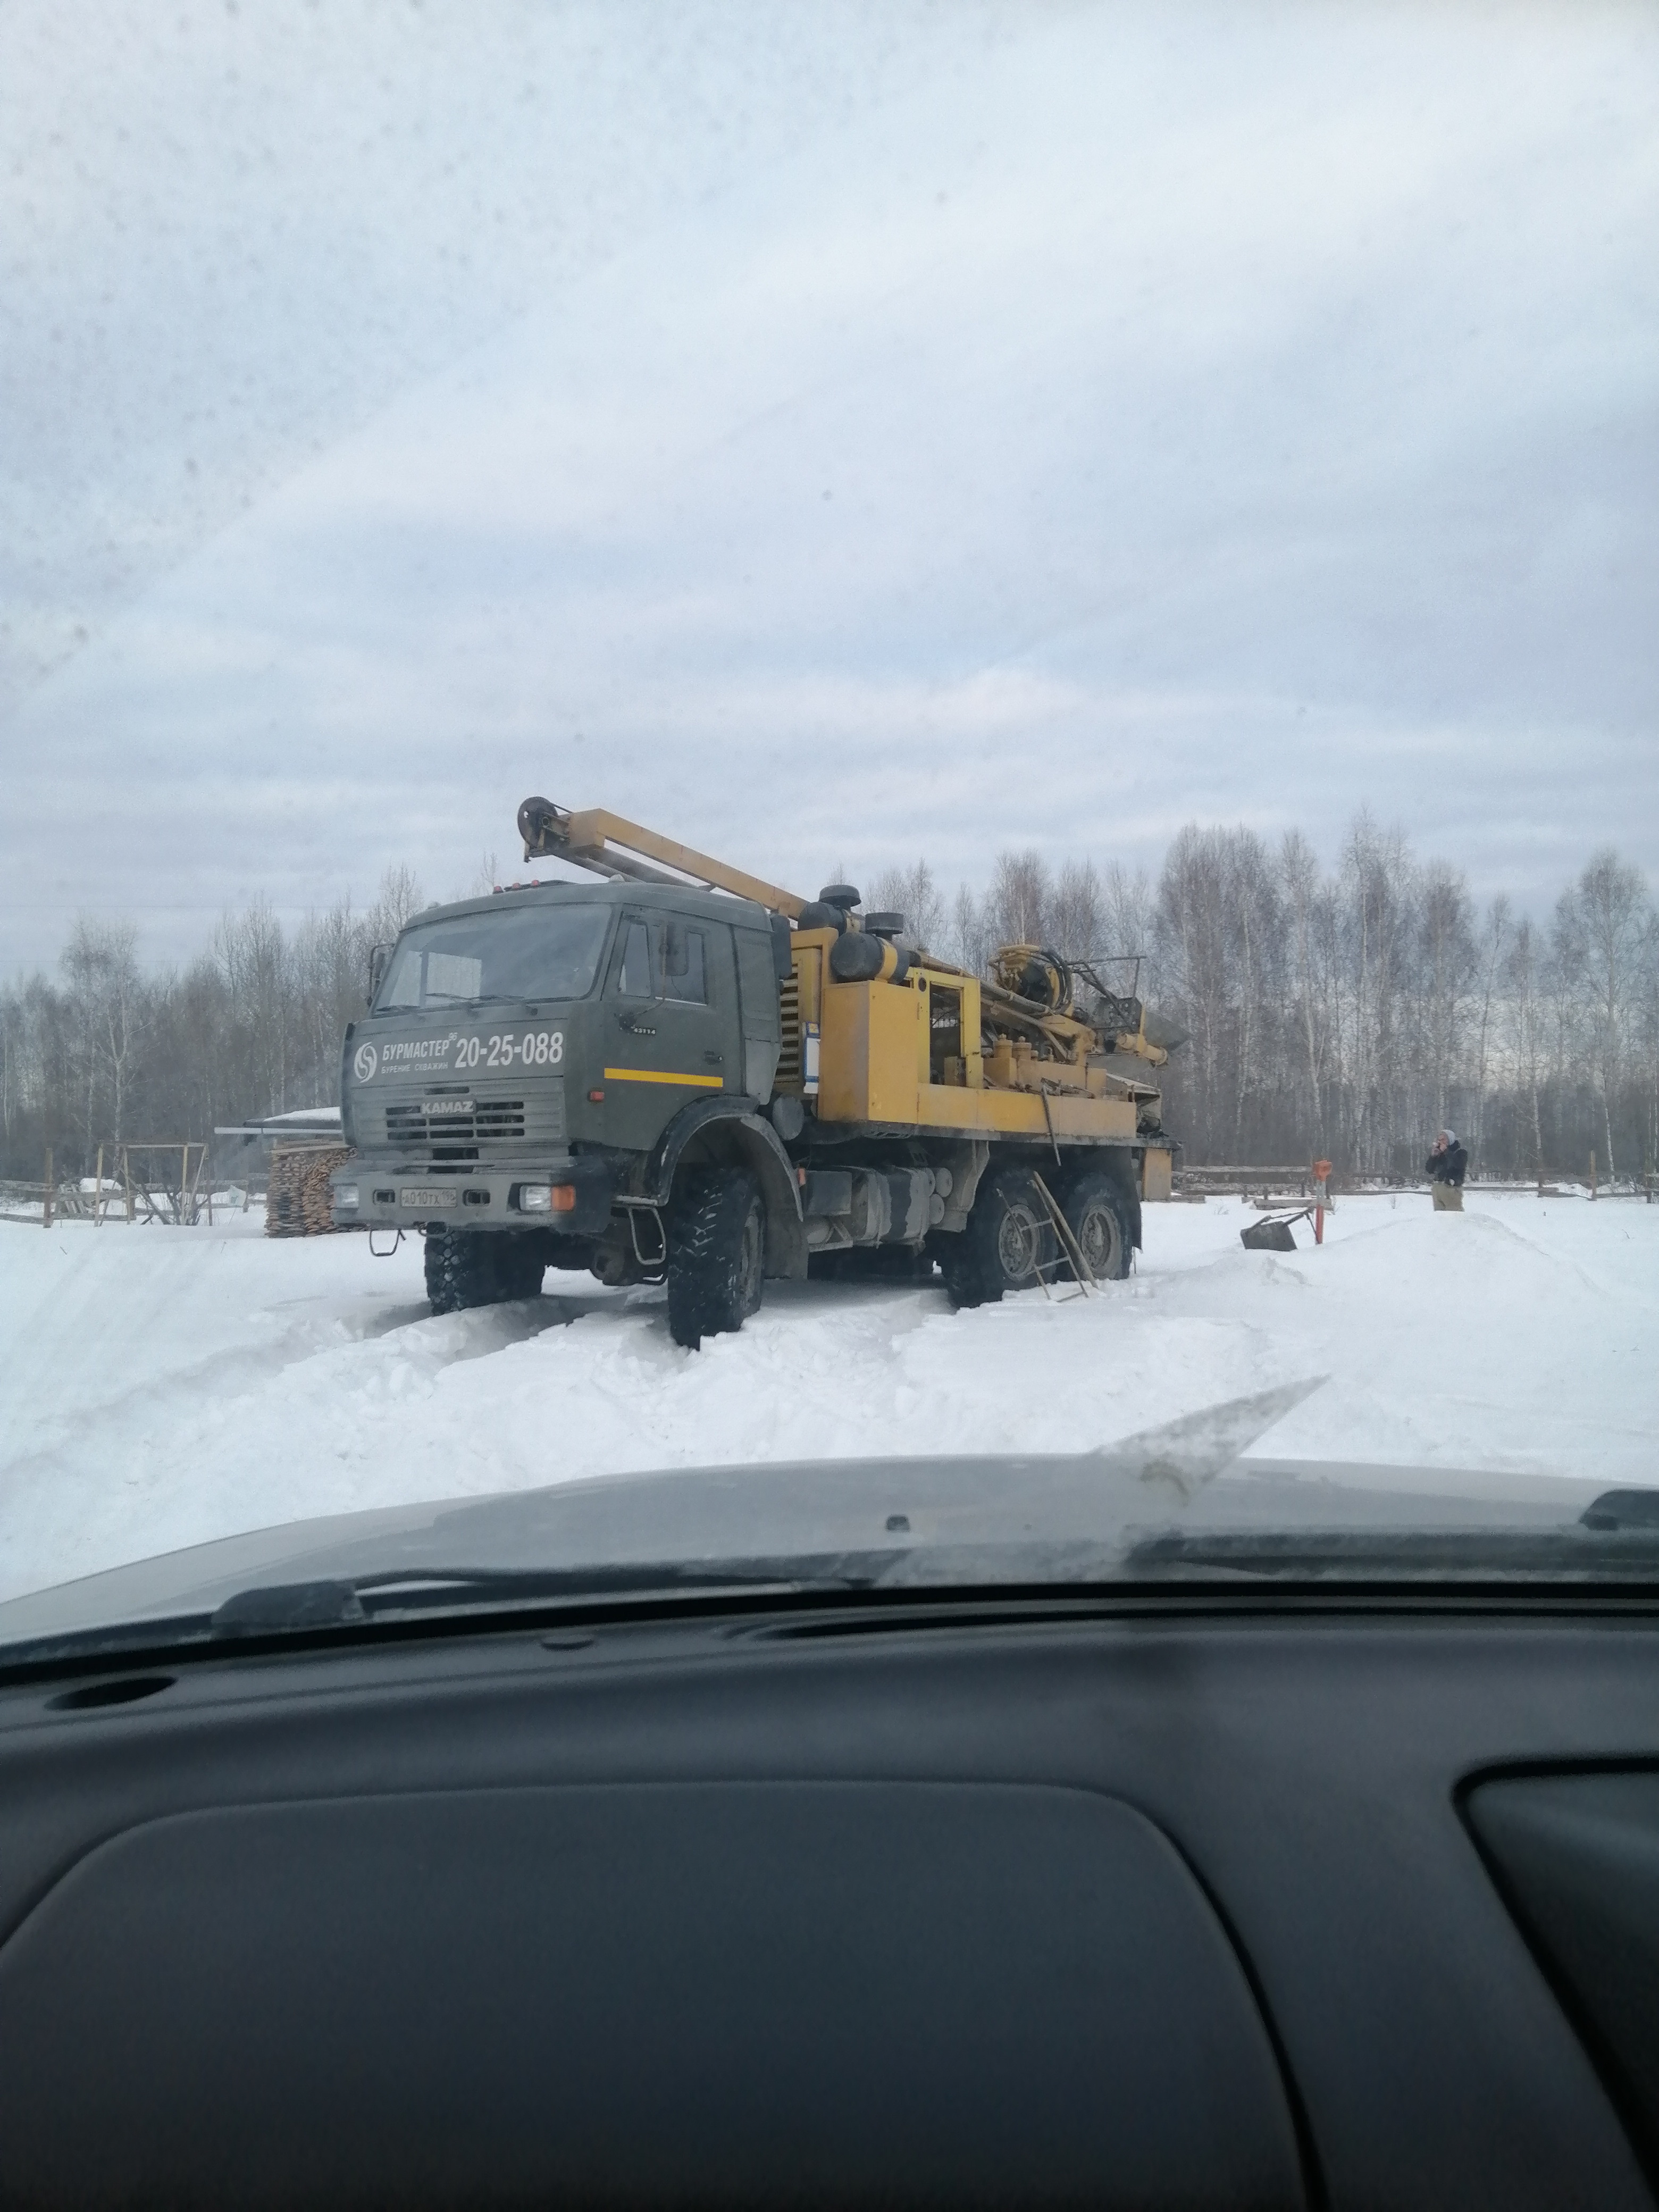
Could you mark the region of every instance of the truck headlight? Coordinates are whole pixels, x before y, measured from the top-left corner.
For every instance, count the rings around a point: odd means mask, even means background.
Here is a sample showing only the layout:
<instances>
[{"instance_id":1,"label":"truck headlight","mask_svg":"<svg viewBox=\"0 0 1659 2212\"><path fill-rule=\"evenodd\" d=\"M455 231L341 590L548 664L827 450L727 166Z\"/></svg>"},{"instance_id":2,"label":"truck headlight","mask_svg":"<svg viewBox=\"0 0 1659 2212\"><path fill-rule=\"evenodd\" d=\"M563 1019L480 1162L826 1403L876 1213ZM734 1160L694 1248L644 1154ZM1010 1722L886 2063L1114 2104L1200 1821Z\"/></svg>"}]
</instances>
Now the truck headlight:
<instances>
[{"instance_id":1,"label":"truck headlight","mask_svg":"<svg viewBox=\"0 0 1659 2212\"><path fill-rule=\"evenodd\" d=\"M520 1212L541 1213L567 1212L575 1210L578 1192L573 1184L555 1185L520 1185L518 1191L518 1206Z\"/></svg>"},{"instance_id":2,"label":"truck headlight","mask_svg":"<svg viewBox=\"0 0 1659 2212\"><path fill-rule=\"evenodd\" d=\"M333 1196L335 1205L343 1210L356 1210L359 1204L359 1187L355 1182L334 1185Z\"/></svg>"}]
</instances>

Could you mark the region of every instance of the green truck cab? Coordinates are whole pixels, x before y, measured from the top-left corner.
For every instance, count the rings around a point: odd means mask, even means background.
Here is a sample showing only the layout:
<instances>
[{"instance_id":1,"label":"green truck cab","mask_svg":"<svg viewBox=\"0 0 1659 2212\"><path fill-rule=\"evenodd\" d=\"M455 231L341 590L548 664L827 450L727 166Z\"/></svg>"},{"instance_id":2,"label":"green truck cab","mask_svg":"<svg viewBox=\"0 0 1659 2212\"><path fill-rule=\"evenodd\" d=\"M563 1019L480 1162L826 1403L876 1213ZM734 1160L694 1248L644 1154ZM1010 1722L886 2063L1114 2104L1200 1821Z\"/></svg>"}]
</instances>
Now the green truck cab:
<instances>
[{"instance_id":1,"label":"green truck cab","mask_svg":"<svg viewBox=\"0 0 1659 2212\"><path fill-rule=\"evenodd\" d=\"M1139 997L1114 992L1091 965L1026 943L999 948L988 976L939 959L907 936L902 914L864 911L855 887L835 883L810 901L623 817L529 798L518 811L526 859L584 867L599 881L528 883L416 915L371 978L369 1015L346 1032L341 1084L344 1133L353 1156L331 1179L334 1224L422 1233L428 1289L435 1312L535 1295L548 1266L588 1269L605 1284L665 1283L671 1334L683 1346L738 1327L759 1306L764 1280L822 1272L921 1280L937 1264L954 1306L978 1306L1067 1269L1085 1289L1127 1275L1140 1237L1141 1201L1169 1195L1174 1152L1152 1074L1174 1046L1152 1036Z\"/></svg>"},{"instance_id":2,"label":"green truck cab","mask_svg":"<svg viewBox=\"0 0 1659 2212\"><path fill-rule=\"evenodd\" d=\"M808 1258L797 1175L766 1109L781 1045L779 981L789 973L788 925L753 902L691 889L634 882L527 884L416 915L377 969L369 1014L346 1031L341 1112L353 1158L331 1180L335 1224L424 1232L428 1291L435 1312L536 1293L547 1266L589 1270L607 1283L666 1279L672 1334L683 1344L739 1324L759 1304L763 1276L805 1277Z\"/></svg>"}]
</instances>

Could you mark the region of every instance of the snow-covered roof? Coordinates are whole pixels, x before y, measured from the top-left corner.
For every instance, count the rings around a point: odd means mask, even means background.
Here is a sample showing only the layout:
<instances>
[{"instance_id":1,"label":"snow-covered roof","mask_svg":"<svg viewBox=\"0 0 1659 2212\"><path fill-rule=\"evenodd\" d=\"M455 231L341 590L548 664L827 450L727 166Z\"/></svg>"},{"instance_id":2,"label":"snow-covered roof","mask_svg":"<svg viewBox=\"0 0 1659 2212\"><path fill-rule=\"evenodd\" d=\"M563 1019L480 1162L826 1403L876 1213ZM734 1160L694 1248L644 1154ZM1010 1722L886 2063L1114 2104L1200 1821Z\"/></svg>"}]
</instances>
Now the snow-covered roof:
<instances>
[{"instance_id":1,"label":"snow-covered roof","mask_svg":"<svg viewBox=\"0 0 1659 2212\"><path fill-rule=\"evenodd\" d=\"M278 1115L250 1118L241 1124L215 1126L215 1136L270 1137L310 1133L331 1136L339 1133L343 1124L338 1107L316 1107L292 1110Z\"/></svg>"}]
</instances>

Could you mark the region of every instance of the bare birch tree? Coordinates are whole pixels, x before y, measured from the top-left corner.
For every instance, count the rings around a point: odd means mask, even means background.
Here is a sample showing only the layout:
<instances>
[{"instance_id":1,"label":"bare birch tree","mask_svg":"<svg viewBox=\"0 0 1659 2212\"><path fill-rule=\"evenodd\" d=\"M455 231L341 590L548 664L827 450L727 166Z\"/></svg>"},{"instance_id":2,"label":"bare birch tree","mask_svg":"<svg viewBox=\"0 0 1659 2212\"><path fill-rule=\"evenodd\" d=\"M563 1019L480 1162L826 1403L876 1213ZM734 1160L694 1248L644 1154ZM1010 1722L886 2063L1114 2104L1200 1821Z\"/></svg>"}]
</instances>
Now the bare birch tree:
<instances>
[{"instance_id":1,"label":"bare birch tree","mask_svg":"<svg viewBox=\"0 0 1659 2212\"><path fill-rule=\"evenodd\" d=\"M896 911L905 917L906 933L914 941L931 949L937 945L943 951L946 903L926 859L920 859L911 866L884 868L875 877L866 902L868 911Z\"/></svg>"},{"instance_id":2,"label":"bare birch tree","mask_svg":"<svg viewBox=\"0 0 1659 2212\"><path fill-rule=\"evenodd\" d=\"M1480 951L1480 1003L1476 1058L1475 1105L1470 1158L1478 1172L1483 1151L1492 1024L1497 989L1510 935L1510 902L1506 896L1499 895L1491 902L1481 934Z\"/></svg>"},{"instance_id":3,"label":"bare birch tree","mask_svg":"<svg viewBox=\"0 0 1659 2212\"><path fill-rule=\"evenodd\" d=\"M1587 1041L1600 1094L1609 1178L1615 1174L1613 1111L1625 1057L1626 1036L1638 983L1641 947L1648 921L1645 886L1638 871L1621 862L1613 850L1606 848L1594 856L1565 902L1564 943L1572 969L1584 989Z\"/></svg>"},{"instance_id":4,"label":"bare birch tree","mask_svg":"<svg viewBox=\"0 0 1659 2212\"><path fill-rule=\"evenodd\" d=\"M997 855L987 901L988 914L993 944L1047 944L1051 937L1050 918L1053 888L1045 860L1034 850L1019 853L1005 852Z\"/></svg>"}]
</instances>

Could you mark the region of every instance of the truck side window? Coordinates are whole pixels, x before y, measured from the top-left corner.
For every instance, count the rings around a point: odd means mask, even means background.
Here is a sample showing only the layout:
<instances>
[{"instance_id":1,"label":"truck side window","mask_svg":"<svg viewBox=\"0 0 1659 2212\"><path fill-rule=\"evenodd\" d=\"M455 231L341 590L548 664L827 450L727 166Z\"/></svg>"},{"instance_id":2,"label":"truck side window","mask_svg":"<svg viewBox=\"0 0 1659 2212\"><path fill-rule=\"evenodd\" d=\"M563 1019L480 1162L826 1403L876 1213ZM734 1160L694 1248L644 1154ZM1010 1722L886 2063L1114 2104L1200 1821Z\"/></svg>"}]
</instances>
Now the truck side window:
<instances>
[{"instance_id":1,"label":"truck side window","mask_svg":"<svg viewBox=\"0 0 1659 2212\"><path fill-rule=\"evenodd\" d=\"M405 947L397 957L390 981L383 988L377 1003L377 1010L419 1007L422 997L422 957L418 947Z\"/></svg>"},{"instance_id":2,"label":"truck side window","mask_svg":"<svg viewBox=\"0 0 1659 2212\"><path fill-rule=\"evenodd\" d=\"M668 1000L699 1005L708 1005L704 937L702 932L671 919L656 926L659 932L661 995Z\"/></svg>"},{"instance_id":3,"label":"truck side window","mask_svg":"<svg viewBox=\"0 0 1659 2212\"><path fill-rule=\"evenodd\" d=\"M620 996L649 999L653 995L652 975L647 933L644 921L631 920L625 922L622 935L621 957L617 974L617 990Z\"/></svg>"}]
</instances>

